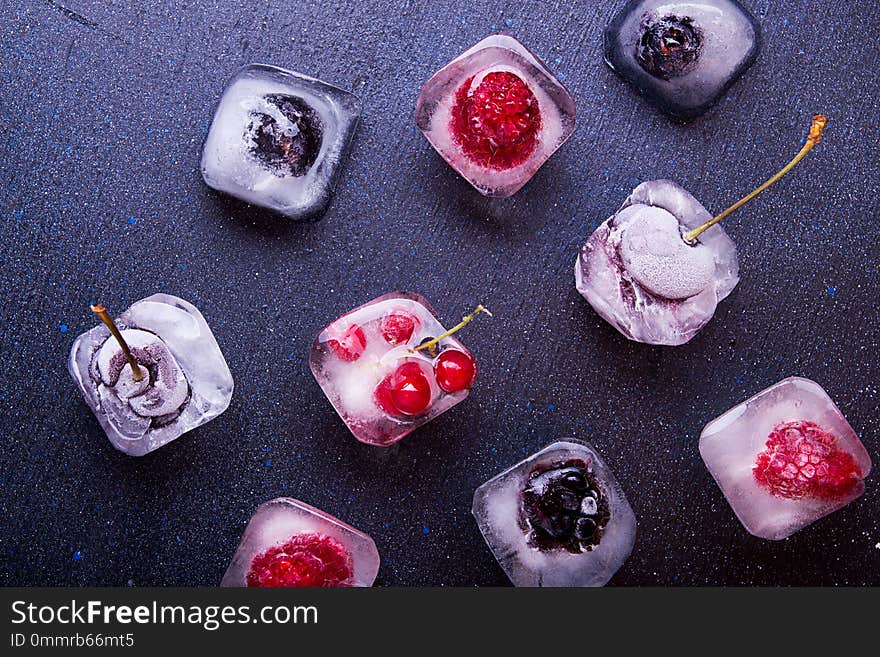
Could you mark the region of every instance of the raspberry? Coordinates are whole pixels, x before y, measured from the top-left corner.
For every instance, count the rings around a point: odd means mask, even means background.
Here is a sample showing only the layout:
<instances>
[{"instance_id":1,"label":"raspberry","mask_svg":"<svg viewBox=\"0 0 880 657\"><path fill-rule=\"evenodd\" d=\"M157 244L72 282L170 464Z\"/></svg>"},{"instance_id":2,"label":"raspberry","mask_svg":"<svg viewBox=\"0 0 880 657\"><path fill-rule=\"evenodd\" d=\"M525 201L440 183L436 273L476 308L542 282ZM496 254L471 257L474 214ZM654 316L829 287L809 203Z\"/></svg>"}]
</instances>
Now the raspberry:
<instances>
[{"instance_id":1,"label":"raspberry","mask_svg":"<svg viewBox=\"0 0 880 657\"><path fill-rule=\"evenodd\" d=\"M327 536L315 533L293 535L284 545L270 548L255 557L247 574L246 581L248 587L327 587L350 586L353 575L352 559L345 547L338 541Z\"/></svg>"},{"instance_id":2,"label":"raspberry","mask_svg":"<svg viewBox=\"0 0 880 657\"><path fill-rule=\"evenodd\" d=\"M499 170L509 169L526 161L536 149L541 125L541 115L537 99L523 80L514 73L499 71L487 73L474 89L474 76L465 81L457 91L450 126L453 138L469 158L482 166Z\"/></svg>"},{"instance_id":3,"label":"raspberry","mask_svg":"<svg viewBox=\"0 0 880 657\"><path fill-rule=\"evenodd\" d=\"M835 499L845 496L861 478L861 471L852 455L837 447L835 436L815 423L806 421L791 421L777 425L768 437L765 450L758 454L753 471L756 480L773 495L789 499Z\"/></svg>"}]
</instances>

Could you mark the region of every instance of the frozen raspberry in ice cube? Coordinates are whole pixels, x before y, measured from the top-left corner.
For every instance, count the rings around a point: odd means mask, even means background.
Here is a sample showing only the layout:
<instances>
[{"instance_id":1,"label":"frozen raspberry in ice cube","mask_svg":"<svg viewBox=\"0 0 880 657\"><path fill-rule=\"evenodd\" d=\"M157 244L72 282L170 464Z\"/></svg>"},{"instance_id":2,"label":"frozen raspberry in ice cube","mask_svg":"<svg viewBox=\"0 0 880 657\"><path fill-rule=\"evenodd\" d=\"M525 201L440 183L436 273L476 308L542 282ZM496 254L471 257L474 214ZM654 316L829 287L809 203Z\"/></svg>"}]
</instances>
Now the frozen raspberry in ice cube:
<instances>
[{"instance_id":1,"label":"frozen raspberry in ice cube","mask_svg":"<svg viewBox=\"0 0 880 657\"><path fill-rule=\"evenodd\" d=\"M219 102L202 152L201 169L205 182L214 189L294 219L319 219L328 204L353 138L360 116L360 101L351 93L302 74L267 65L251 64L240 69L229 82Z\"/></svg>"},{"instance_id":2,"label":"frozen raspberry in ice cube","mask_svg":"<svg viewBox=\"0 0 880 657\"><path fill-rule=\"evenodd\" d=\"M136 362L141 378L137 380L120 344L103 324L79 336L72 346L68 362L68 370L114 447L130 455L141 456L162 446L222 413L230 403L233 387L232 376L216 341L202 314L192 304L171 295L156 294L135 303L116 318L115 324Z\"/></svg>"},{"instance_id":3,"label":"frozen raspberry in ice cube","mask_svg":"<svg viewBox=\"0 0 880 657\"><path fill-rule=\"evenodd\" d=\"M572 133L575 123L575 104L569 93L537 57L512 37L498 34L490 36L463 53L425 83L417 100L416 123L431 144L450 165L485 196L509 197L524 186L544 163Z\"/></svg>"},{"instance_id":4,"label":"frozen raspberry in ice cube","mask_svg":"<svg viewBox=\"0 0 880 657\"><path fill-rule=\"evenodd\" d=\"M365 443L386 446L395 442L465 399L469 392L469 386L442 386L436 367L448 352L454 352L475 363L473 356L453 335L446 336L432 349L416 349L446 333L428 302L416 293L396 292L378 298L342 316L323 329L315 339L310 356L310 366L316 380L333 406L356 438ZM334 340L349 332L352 326L358 326L358 343L365 345L356 359L341 357Z\"/></svg>"},{"instance_id":5,"label":"frozen raspberry in ice cube","mask_svg":"<svg viewBox=\"0 0 880 657\"><path fill-rule=\"evenodd\" d=\"M259 506L249 522L239 545L221 582L222 587L335 587L349 586L368 587L372 585L378 572L380 561L375 544L369 536L318 509L292 498L277 498Z\"/></svg>"},{"instance_id":6,"label":"frozen raspberry in ice cube","mask_svg":"<svg viewBox=\"0 0 880 657\"><path fill-rule=\"evenodd\" d=\"M711 319L719 302L729 295L739 280L736 247L719 224L704 232L694 246L685 242L682 233L711 219L711 215L690 193L668 179L641 183L630 195L619 210L596 229L578 255L575 267L576 288L599 314L629 339L650 344L679 345L688 341Z\"/></svg>"},{"instance_id":7,"label":"frozen raspberry in ice cube","mask_svg":"<svg viewBox=\"0 0 880 657\"><path fill-rule=\"evenodd\" d=\"M819 385L807 379L790 376L733 408L706 425L701 435L699 446L703 460L739 519L749 532L762 538L776 540L785 538L820 518L843 507L864 492L864 481L871 469L871 460L863 445L836 405Z\"/></svg>"},{"instance_id":8,"label":"frozen raspberry in ice cube","mask_svg":"<svg viewBox=\"0 0 880 657\"><path fill-rule=\"evenodd\" d=\"M605 30L605 58L610 67L665 112L677 118L690 119L700 115L721 98L727 90L754 62L760 49L761 29L754 16L738 0L699 0L688 2L661 0L631 0L616 16Z\"/></svg>"},{"instance_id":9,"label":"frozen raspberry in ice cube","mask_svg":"<svg viewBox=\"0 0 880 657\"><path fill-rule=\"evenodd\" d=\"M515 586L604 586L628 558L634 545L636 529L635 516L614 476L591 446L578 441L568 440L552 444L480 486L475 493L472 510L482 534L499 563Z\"/></svg>"}]
</instances>

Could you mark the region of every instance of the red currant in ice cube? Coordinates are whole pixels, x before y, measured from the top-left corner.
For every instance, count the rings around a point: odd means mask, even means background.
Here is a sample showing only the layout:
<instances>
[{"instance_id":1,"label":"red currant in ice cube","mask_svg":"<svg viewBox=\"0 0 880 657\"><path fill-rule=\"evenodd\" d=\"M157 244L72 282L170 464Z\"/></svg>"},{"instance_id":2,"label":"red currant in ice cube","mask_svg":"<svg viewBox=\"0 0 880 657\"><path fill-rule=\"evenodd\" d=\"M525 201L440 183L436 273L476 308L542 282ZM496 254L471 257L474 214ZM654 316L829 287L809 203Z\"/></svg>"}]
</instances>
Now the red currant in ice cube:
<instances>
[{"instance_id":1,"label":"red currant in ice cube","mask_svg":"<svg viewBox=\"0 0 880 657\"><path fill-rule=\"evenodd\" d=\"M541 114L537 100L530 88L518 75L508 71L494 71L487 74L474 86L475 78L471 77L463 83L456 93L450 128L454 140L471 159L482 166L498 170L509 169L526 161L537 148L541 124Z\"/></svg>"},{"instance_id":2,"label":"red currant in ice cube","mask_svg":"<svg viewBox=\"0 0 880 657\"><path fill-rule=\"evenodd\" d=\"M394 311L383 317L380 323L380 330L383 337L387 343L395 346L405 344L410 340L419 320L413 315L405 311Z\"/></svg>"},{"instance_id":3,"label":"red currant in ice cube","mask_svg":"<svg viewBox=\"0 0 880 657\"><path fill-rule=\"evenodd\" d=\"M315 533L293 535L286 543L268 549L254 557L246 577L247 587L330 587L351 585L353 573L352 558L343 544L336 540L327 536Z\"/></svg>"},{"instance_id":4,"label":"red currant in ice cube","mask_svg":"<svg viewBox=\"0 0 880 657\"><path fill-rule=\"evenodd\" d=\"M380 382L374 393L374 400L378 407L388 415L397 416L417 416L425 412L431 403L431 389L429 381L421 365L413 361L407 361L397 367L395 371Z\"/></svg>"},{"instance_id":5,"label":"red currant in ice cube","mask_svg":"<svg viewBox=\"0 0 880 657\"><path fill-rule=\"evenodd\" d=\"M442 390L448 393L455 393L472 387L477 374L476 363L471 355L456 349L447 349L442 352L435 362L434 367L437 383Z\"/></svg>"},{"instance_id":6,"label":"red currant in ice cube","mask_svg":"<svg viewBox=\"0 0 880 657\"><path fill-rule=\"evenodd\" d=\"M327 344L336 356L342 360L350 362L358 360L366 348L366 337L362 328L355 324L349 327L340 335L327 341Z\"/></svg>"},{"instance_id":7,"label":"red currant in ice cube","mask_svg":"<svg viewBox=\"0 0 880 657\"><path fill-rule=\"evenodd\" d=\"M835 435L810 421L791 421L777 425L768 437L765 450L758 454L753 472L756 481L775 496L791 499L811 498L818 499L834 499L846 495L861 478L861 470L852 455L838 447Z\"/></svg>"}]
</instances>

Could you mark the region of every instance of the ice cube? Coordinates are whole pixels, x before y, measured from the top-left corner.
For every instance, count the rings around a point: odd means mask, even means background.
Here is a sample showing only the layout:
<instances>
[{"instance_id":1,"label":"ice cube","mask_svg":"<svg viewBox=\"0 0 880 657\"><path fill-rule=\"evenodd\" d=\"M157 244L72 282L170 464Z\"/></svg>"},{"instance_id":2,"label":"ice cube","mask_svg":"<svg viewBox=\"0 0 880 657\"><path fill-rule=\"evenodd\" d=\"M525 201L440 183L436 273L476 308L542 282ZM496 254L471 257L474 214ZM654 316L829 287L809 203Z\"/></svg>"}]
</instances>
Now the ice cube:
<instances>
[{"instance_id":1,"label":"ice cube","mask_svg":"<svg viewBox=\"0 0 880 657\"><path fill-rule=\"evenodd\" d=\"M515 586L604 586L629 557L635 541L636 519L616 479L590 444L567 439L552 444L480 486L475 493L472 511L481 532L497 560Z\"/></svg>"},{"instance_id":2,"label":"ice cube","mask_svg":"<svg viewBox=\"0 0 880 657\"><path fill-rule=\"evenodd\" d=\"M476 365L472 354L453 336L445 337L435 349L419 351L413 348L446 332L427 300L420 295L406 292L394 292L375 299L343 315L323 329L315 339L310 356L310 367L322 390L355 437L364 443L386 446L398 441L414 430L465 399L476 373Z\"/></svg>"},{"instance_id":3,"label":"ice cube","mask_svg":"<svg viewBox=\"0 0 880 657\"><path fill-rule=\"evenodd\" d=\"M316 508L292 498L276 498L259 506L248 523L239 545L221 582L222 587L333 587L348 586L371 587L379 570L380 558L375 543L368 535Z\"/></svg>"},{"instance_id":4,"label":"ice cube","mask_svg":"<svg viewBox=\"0 0 880 657\"><path fill-rule=\"evenodd\" d=\"M449 164L481 193L487 196L508 197L524 186L544 163L570 137L575 125L575 104L567 90L537 57L514 38L497 33L481 41L448 64L425 83L417 100L416 123L430 143Z\"/></svg>"},{"instance_id":5,"label":"ice cube","mask_svg":"<svg viewBox=\"0 0 880 657\"><path fill-rule=\"evenodd\" d=\"M671 2L667 0L631 0L605 30L605 57L608 64L662 110L675 117L689 119L700 115L721 98L726 91L754 62L760 49L761 29L754 16L738 0L698 0L686 2Z\"/></svg>"},{"instance_id":6,"label":"ice cube","mask_svg":"<svg viewBox=\"0 0 880 657\"><path fill-rule=\"evenodd\" d=\"M707 424L700 437L699 447L703 460L744 527L753 535L770 540L784 539L820 518L843 507L864 493L864 481L871 469L871 460L862 443L831 398L816 382L791 376L764 390Z\"/></svg>"},{"instance_id":7,"label":"ice cube","mask_svg":"<svg viewBox=\"0 0 880 657\"><path fill-rule=\"evenodd\" d=\"M738 264L735 245L718 224L701 235L696 246L688 245L681 237L683 231L694 228L711 219L709 212L689 193L675 183L666 179L641 183L627 198L620 210L599 226L581 250L575 264L576 288L599 314L629 339L650 344L677 345L687 342L711 319L719 302L729 295L738 282Z\"/></svg>"},{"instance_id":8,"label":"ice cube","mask_svg":"<svg viewBox=\"0 0 880 657\"><path fill-rule=\"evenodd\" d=\"M216 417L229 406L233 389L232 376L216 341L202 314L192 304L171 295L156 294L137 302L120 315L115 321L145 377L137 382L119 344L103 324L79 336L72 346L68 363L69 371L114 447L130 455L140 456L152 451Z\"/></svg>"},{"instance_id":9,"label":"ice cube","mask_svg":"<svg viewBox=\"0 0 880 657\"><path fill-rule=\"evenodd\" d=\"M252 64L240 69L229 82L220 100L203 149L201 168L205 182L212 188L294 219L319 219L328 204L358 123L361 107L359 99L351 93L304 75L272 66Z\"/></svg>"}]
</instances>

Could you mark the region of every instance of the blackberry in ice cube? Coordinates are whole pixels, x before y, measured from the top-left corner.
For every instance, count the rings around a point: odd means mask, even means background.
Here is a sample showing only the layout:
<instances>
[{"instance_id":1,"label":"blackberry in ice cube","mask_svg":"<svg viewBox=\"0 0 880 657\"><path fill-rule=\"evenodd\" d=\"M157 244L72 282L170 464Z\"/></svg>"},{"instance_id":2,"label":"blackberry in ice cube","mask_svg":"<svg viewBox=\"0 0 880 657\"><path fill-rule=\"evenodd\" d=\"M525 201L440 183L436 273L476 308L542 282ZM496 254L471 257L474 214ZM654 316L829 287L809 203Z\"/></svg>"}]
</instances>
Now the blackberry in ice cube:
<instances>
[{"instance_id":1,"label":"blackberry in ice cube","mask_svg":"<svg viewBox=\"0 0 880 657\"><path fill-rule=\"evenodd\" d=\"M251 518L221 583L225 587L371 587L379 570L380 560L374 541L366 534L314 507L292 498L277 498L259 506Z\"/></svg>"},{"instance_id":2,"label":"blackberry in ice cube","mask_svg":"<svg viewBox=\"0 0 880 657\"><path fill-rule=\"evenodd\" d=\"M567 440L552 444L480 486L475 493L472 510L480 530L498 562L515 586L604 586L626 560L634 545L636 529L635 516L614 476L591 446L578 441Z\"/></svg>"},{"instance_id":3,"label":"blackberry in ice cube","mask_svg":"<svg viewBox=\"0 0 880 657\"><path fill-rule=\"evenodd\" d=\"M267 65L251 64L240 69L229 82L216 110L202 153L201 170L206 183L212 188L294 219L317 219L326 209L352 141L361 111L360 101L351 93L302 74Z\"/></svg>"},{"instance_id":4,"label":"blackberry in ice cube","mask_svg":"<svg viewBox=\"0 0 880 657\"><path fill-rule=\"evenodd\" d=\"M822 517L843 507L861 495L865 489L864 481L872 467L870 456L854 431L827 393L814 381L790 376L731 409L706 425L700 436L699 449L704 462L743 526L753 535L770 540L784 539Z\"/></svg>"},{"instance_id":5,"label":"blackberry in ice cube","mask_svg":"<svg viewBox=\"0 0 880 657\"><path fill-rule=\"evenodd\" d=\"M113 321L101 306L92 307L105 323L79 336L72 346L68 363L69 371L114 447L130 455L141 456L162 446L219 415L229 406L233 389L232 376L216 341L202 314L192 304L171 295L156 294L135 303Z\"/></svg>"},{"instance_id":6,"label":"blackberry in ice cube","mask_svg":"<svg viewBox=\"0 0 880 657\"><path fill-rule=\"evenodd\" d=\"M665 0L631 0L616 16L605 30L605 58L609 66L665 112L680 119L692 119L702 114L722 97L729 87L754 63L760 49L761 29L755 17L738 0L699 0L692 2L669 2Z\"/></svg>"},{"instance_id":7,"label":"blackberry in ice cube","mask_svg":"<svg viewBox=\"0 0 880 657\"><path fill-rule=\"evenodd\" d=\"M434 75L423 87L417 100L416 123L430 143L447 162L483 195L500 197L511 196L524 186L544 163L572 133L575 123L575 104L570 94L537 57L512 37L498 34L490 36L466 51Z\"/></svg>"}]
</instances>

